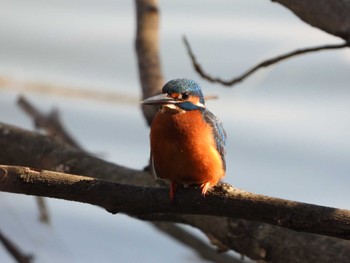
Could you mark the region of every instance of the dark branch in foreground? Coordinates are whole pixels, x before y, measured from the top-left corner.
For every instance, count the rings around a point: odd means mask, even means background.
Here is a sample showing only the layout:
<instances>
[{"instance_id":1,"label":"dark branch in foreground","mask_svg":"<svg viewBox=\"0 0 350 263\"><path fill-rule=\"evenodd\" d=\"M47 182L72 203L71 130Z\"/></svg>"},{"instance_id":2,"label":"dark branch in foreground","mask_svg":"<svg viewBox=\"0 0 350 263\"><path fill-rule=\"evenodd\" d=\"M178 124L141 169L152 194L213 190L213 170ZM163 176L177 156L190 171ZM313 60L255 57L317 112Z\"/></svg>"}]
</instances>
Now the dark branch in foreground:
<instances>
[{"instance_id":1,"label":"dark branch in foreground","mask_svg":"<svg viewBox=\"0 0 350 263\"><path fill-rule=\"evenodd\" d=\"M65 130L61 124L58 110L54 109L48 114L44 114L42 113L28 101L25 97L21 95L17 98L17 103L22 110L31 117L34 125L37 130L43 129L50 135L67 142L69 144L71 143L74 148L75 145L78 149L79 146ZM39 210L39 219L42 223L49 224L51 220L50 215L47 204L45 198L38 196L36 199Z\"/></svg>"},{"instance_id":2,"label":"dark branch in foreground","mask_svg":"<svg viewBox=\"0 0 350 263\"><path fill-rule=\"evenodd\" d=\"M230 80L224 80L218 77L213 77L203 70L201 66L198 62L186 37L184 37L183 40L186 47L188 53L191 59L193 66L199 75L205 79L213 83L219 83L225 86L232 86L241 82L247 78L255 72L261 68L270 66L279 62L298 55L324 50L328 50L344 48L350 46L350 44L348 43L329 45L325 45L316 47L306 48L300 49L280 55L270 59L263 61L252 68L248 70L239 76Z\"/></svg>"},{"instance_id":3,"label":"dark branch in foreground","mask_svg":"<svg viewBox=\"0 0 350 263\"><path fill-rule=\"evenodd\" d=\"M247 256L252 259L275 263L316 262L320 263L337 262L346 262L350 257L350 241L336 238L294 231L268 224L243 219L200 215L150 214L151 215L136 216L145 220L168 221L187 224L199 229L218 243L221 250L225 247ZM0 163L5 164L26 166L67 172L73 174L89 176L103 180L113 181L122 184L145 186L157 186L157 182L146 172L125 167L102 160L62 143L56 139L8 125L0 123ZM256 213L265 212L260 210Z\"/></svg>"},{"instance_id":4,"label":"dark branch in foreground","mask_svg":"<svg viewBox=\"0 0 350 263\"><path fill-rule=\"evenodd\" d=\"M221 184L213 188L207 196L202 197L197 188L180 189L174 203L171 203L168 197L168 189L159 187L146 187L114 183L80 176L13 166L0 165L0 191L50 197L82 202L100 206L113 213L121 212L136 216L154 214L182 214L205 215L240 218L248 219L276 225L294 230L336 237L343 239L350 239L350 211L296 202L254 194L237 189L227 184Z\"/></svg>"}]
</instances>

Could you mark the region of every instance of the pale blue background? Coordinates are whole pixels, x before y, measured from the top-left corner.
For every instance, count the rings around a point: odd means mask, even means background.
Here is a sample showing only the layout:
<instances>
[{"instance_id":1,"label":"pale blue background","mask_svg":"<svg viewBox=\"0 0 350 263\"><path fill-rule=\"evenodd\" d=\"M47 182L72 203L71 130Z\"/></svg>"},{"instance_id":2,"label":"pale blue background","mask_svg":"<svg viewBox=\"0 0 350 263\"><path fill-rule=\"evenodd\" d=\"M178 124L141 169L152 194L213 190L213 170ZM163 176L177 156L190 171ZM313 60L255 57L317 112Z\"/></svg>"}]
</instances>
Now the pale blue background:
<instances>
[{"instance_id":1,"label":"pale blue background","mask_svg":"<svg viewBox=\"0 0 350 263\"><path fill-rule=\"evenodd\" d=\"M341 42L340 40L305 24L283 7L269 1L183 1L161 1L161 59L166 80L181 77L193 78L201 84L206 95L218 95L219 99L206 102L209 109L221 118L226 128L228 136L226 181L245 190L282 198L350 209L349 173L350 167L349 76L350 54L348 50L328 51L296 58L260 71L243 83L233 88L227 88L204 81L194 72L181 39L183 35L187 36L202 66L213 75L229 79L239 74L264 59L302 47ZM139 109L140 92L134 49L135 13L133 1L90 0L50 1L0 0L0 77L6 78L7 84L0 85L0 121L32 129L32 123L16 105L17 95L22 92L42 110L48 111L53 107L59 108L67 128L86 149L108 160L134 168L143 168L148 160L148 130ZM0 229L9 236L26 251L34 253L38 262L198 262L193 252L152 229L148 224L120 215L111 215L99 208L81 204L49 199L49 203L53 221L50 227L38 223L36 205L32 197L0 193ZM121 99L113 103L100 99L85 99L31 91L28 85L34 81L80 89L128 95L128 99ZM0 245L0 262L13 262L4 249Z\"/></svg>"}]
</instances>

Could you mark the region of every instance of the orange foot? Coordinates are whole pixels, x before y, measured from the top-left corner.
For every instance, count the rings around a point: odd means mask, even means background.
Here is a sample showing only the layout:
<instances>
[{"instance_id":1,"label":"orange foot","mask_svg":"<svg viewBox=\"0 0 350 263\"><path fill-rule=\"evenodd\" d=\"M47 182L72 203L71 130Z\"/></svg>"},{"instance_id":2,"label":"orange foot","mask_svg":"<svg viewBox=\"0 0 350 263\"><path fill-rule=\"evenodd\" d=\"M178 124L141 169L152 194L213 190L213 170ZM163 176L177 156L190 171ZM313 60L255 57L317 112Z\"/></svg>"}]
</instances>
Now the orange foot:
<instances>
[{"instance_id":1,"label":"orange foot","mask_svg":"<svg viewBox=\"0 0 350 263\"><path fill-rule=\"evenodd\" d=\"M174 200L175 196L176 187L176 183L172 182L171 181L170 190L170 201L172 202Z\"/></svg>"},{"instance_id":2,"label":"orange foot","mask_svg":"<svg viewBox=\"0 0 350 263\"><path fill-rule=\"evenodd\" d=\"M208 182L201 184L200 189L201 187L201 192L202 196L205 196L206 193L210 187L210 183Z\"/></svg>"}]
</instances>

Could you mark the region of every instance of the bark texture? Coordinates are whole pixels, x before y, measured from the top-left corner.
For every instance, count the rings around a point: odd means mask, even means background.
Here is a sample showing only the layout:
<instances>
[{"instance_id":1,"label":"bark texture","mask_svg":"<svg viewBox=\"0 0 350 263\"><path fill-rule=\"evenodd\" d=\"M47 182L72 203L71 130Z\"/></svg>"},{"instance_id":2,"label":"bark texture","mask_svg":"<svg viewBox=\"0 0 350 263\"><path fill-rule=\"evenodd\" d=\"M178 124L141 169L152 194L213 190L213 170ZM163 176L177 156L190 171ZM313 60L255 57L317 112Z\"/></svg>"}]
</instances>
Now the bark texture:
<instances>
[{"instance_id":1,"label":"bark texture","mask_svg":"<svg viewBox=\"0 0 350 263\"><path fill-rule=\"evenodd\" d=\"M271 0L281 4L289 9L296 15L305 22L328 33L341 38L350 43L350 0L310 0L306 1L300 0Z\"/></svg>"},{"instance_id":2,"label":"bark texture","mask_svg":"<svg viewBox=\"0 0 350 263\"><path fill-rule=\"evenodd\" d=\"M232 189L224 184L219 187L205 198L201 198L199 191L195 189L180 189L175 205L168 202L168 188L153 187L158 184L147 172L130 169L106 162L70 147L54 139L35 133L22 130L5 124L0 124L0 163L50 169L54 168L63 171L117 182L118 184L97 180L87 177L67 175L59 173L54 176L55 180L64 181L70 191L66 193L71 200L82 201L78 198L86 198L87 203L94 203L104 207L112 212L124 211L144 220L177 222L191 225L205 232L220 250L232 249L253 259L269 262L327 262L331 259L340 262L346 262L350 256L350 241L318 235L297 232L268 224L254 221L268 218L278 224L292 227L298 225L298 220L294 221L303 206L296 203L278 199L276 206L269 197L259 197L261 201L250 199L251 194L237 189ZM41 189L37 194L47 194L47 196L59 195L60 183L55 184L49 183L47 175L40 177L44 173L40 170L27 169L19 173L13 173L21 176L10 179L12 187L23 187L21 191L33 191L34 178L40 178ZM306 224L297 227L300 231L318 224L321 232L328 228L323 224L331 223L335 220L344 220L349 211L321 207L320 214L311 209L306 215ZM328 226L331 232L340 233L343 237L347 238L349 234L349 223L343 223L335 227ZM263 200L269 203L267 211L254 209L262 204ZM10 174L2 169L0 187L5 187L4 174ZM92 190L98 193L98 203L92 196ZM132 192L132 200L126 198L126 192ZM230 202L242 202L241 206L236 203L229 209ZM251 214L248 220L236 218ZM288 211L285 219L281 218L282 211ZM131 201L135 204L132 209L127 202ZM220 216L212 216L215 209ZM337 227L344 229L338 232ZM215 203L220 203L217 209ZM147 204L142 204L147 199ZM271 209L275 211L271 214ZM257 217L253 217L254 212Z\"/></svg>"},{"instance_id":3,"label":"bark texture","mask_svg":"<svg viewBox=\"0 0 350 263\"><path fill-rule=\"evenodd\" d=\"M159 51L159 16L158 1L154 0L136 0L136 19L137 23L135 44L137 56L139 73L140 82L142 89L142 97L144 99L159 93L164 83L161 70L161 65ZM142 105L142 110L148 124L150 124L158 108Z\"/></svg>"}]
</instances>

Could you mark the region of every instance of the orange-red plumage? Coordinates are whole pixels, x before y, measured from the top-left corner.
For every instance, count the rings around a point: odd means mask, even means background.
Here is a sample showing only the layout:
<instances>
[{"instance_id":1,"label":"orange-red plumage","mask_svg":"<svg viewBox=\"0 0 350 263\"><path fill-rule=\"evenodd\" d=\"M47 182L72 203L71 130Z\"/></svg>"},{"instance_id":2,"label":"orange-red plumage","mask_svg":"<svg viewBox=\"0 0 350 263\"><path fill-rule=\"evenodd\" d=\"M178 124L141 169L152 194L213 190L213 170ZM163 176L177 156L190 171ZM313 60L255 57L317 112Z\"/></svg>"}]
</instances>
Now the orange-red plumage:
<instances>
[{"instance_id":1,"label":"orange-red plumage","mask_svg":"<svg viewBox=\"0 0 350 263\"><path fill-rule=\"evenodd\" d=\"M221 178L225 175L225 169L224 152L226 136L221 123L214 115L205 109L204 102L201 91L197 83L193 81L184 79L170 81L163 88L164 96L156 96L144 101L145 104L161 104L161 108L154 118L151 127L150 137L152 162L157 177L171 181L170 198L174 198L176 184L200 184L203 196L210 187L216 185Z\"/></svg>"},{"instance_id":2,"label":"orange-red plumage","mask_svg":"<svg viewBox=\"0 0 350 263\"><path fill-rule=\"evenodd\" d=\"M204 121L201 112L197 111L192 111L184 113L176 113L169 109L165 109L157 113L152 123L150 136L152 156L156 172L160 178L169 180L172 182L186 184L200 184L209 183L211 186L216 185L219 180L224 176L225 172L222 159L216 148L211 126Z\"/></svg>"}]
</instances>

